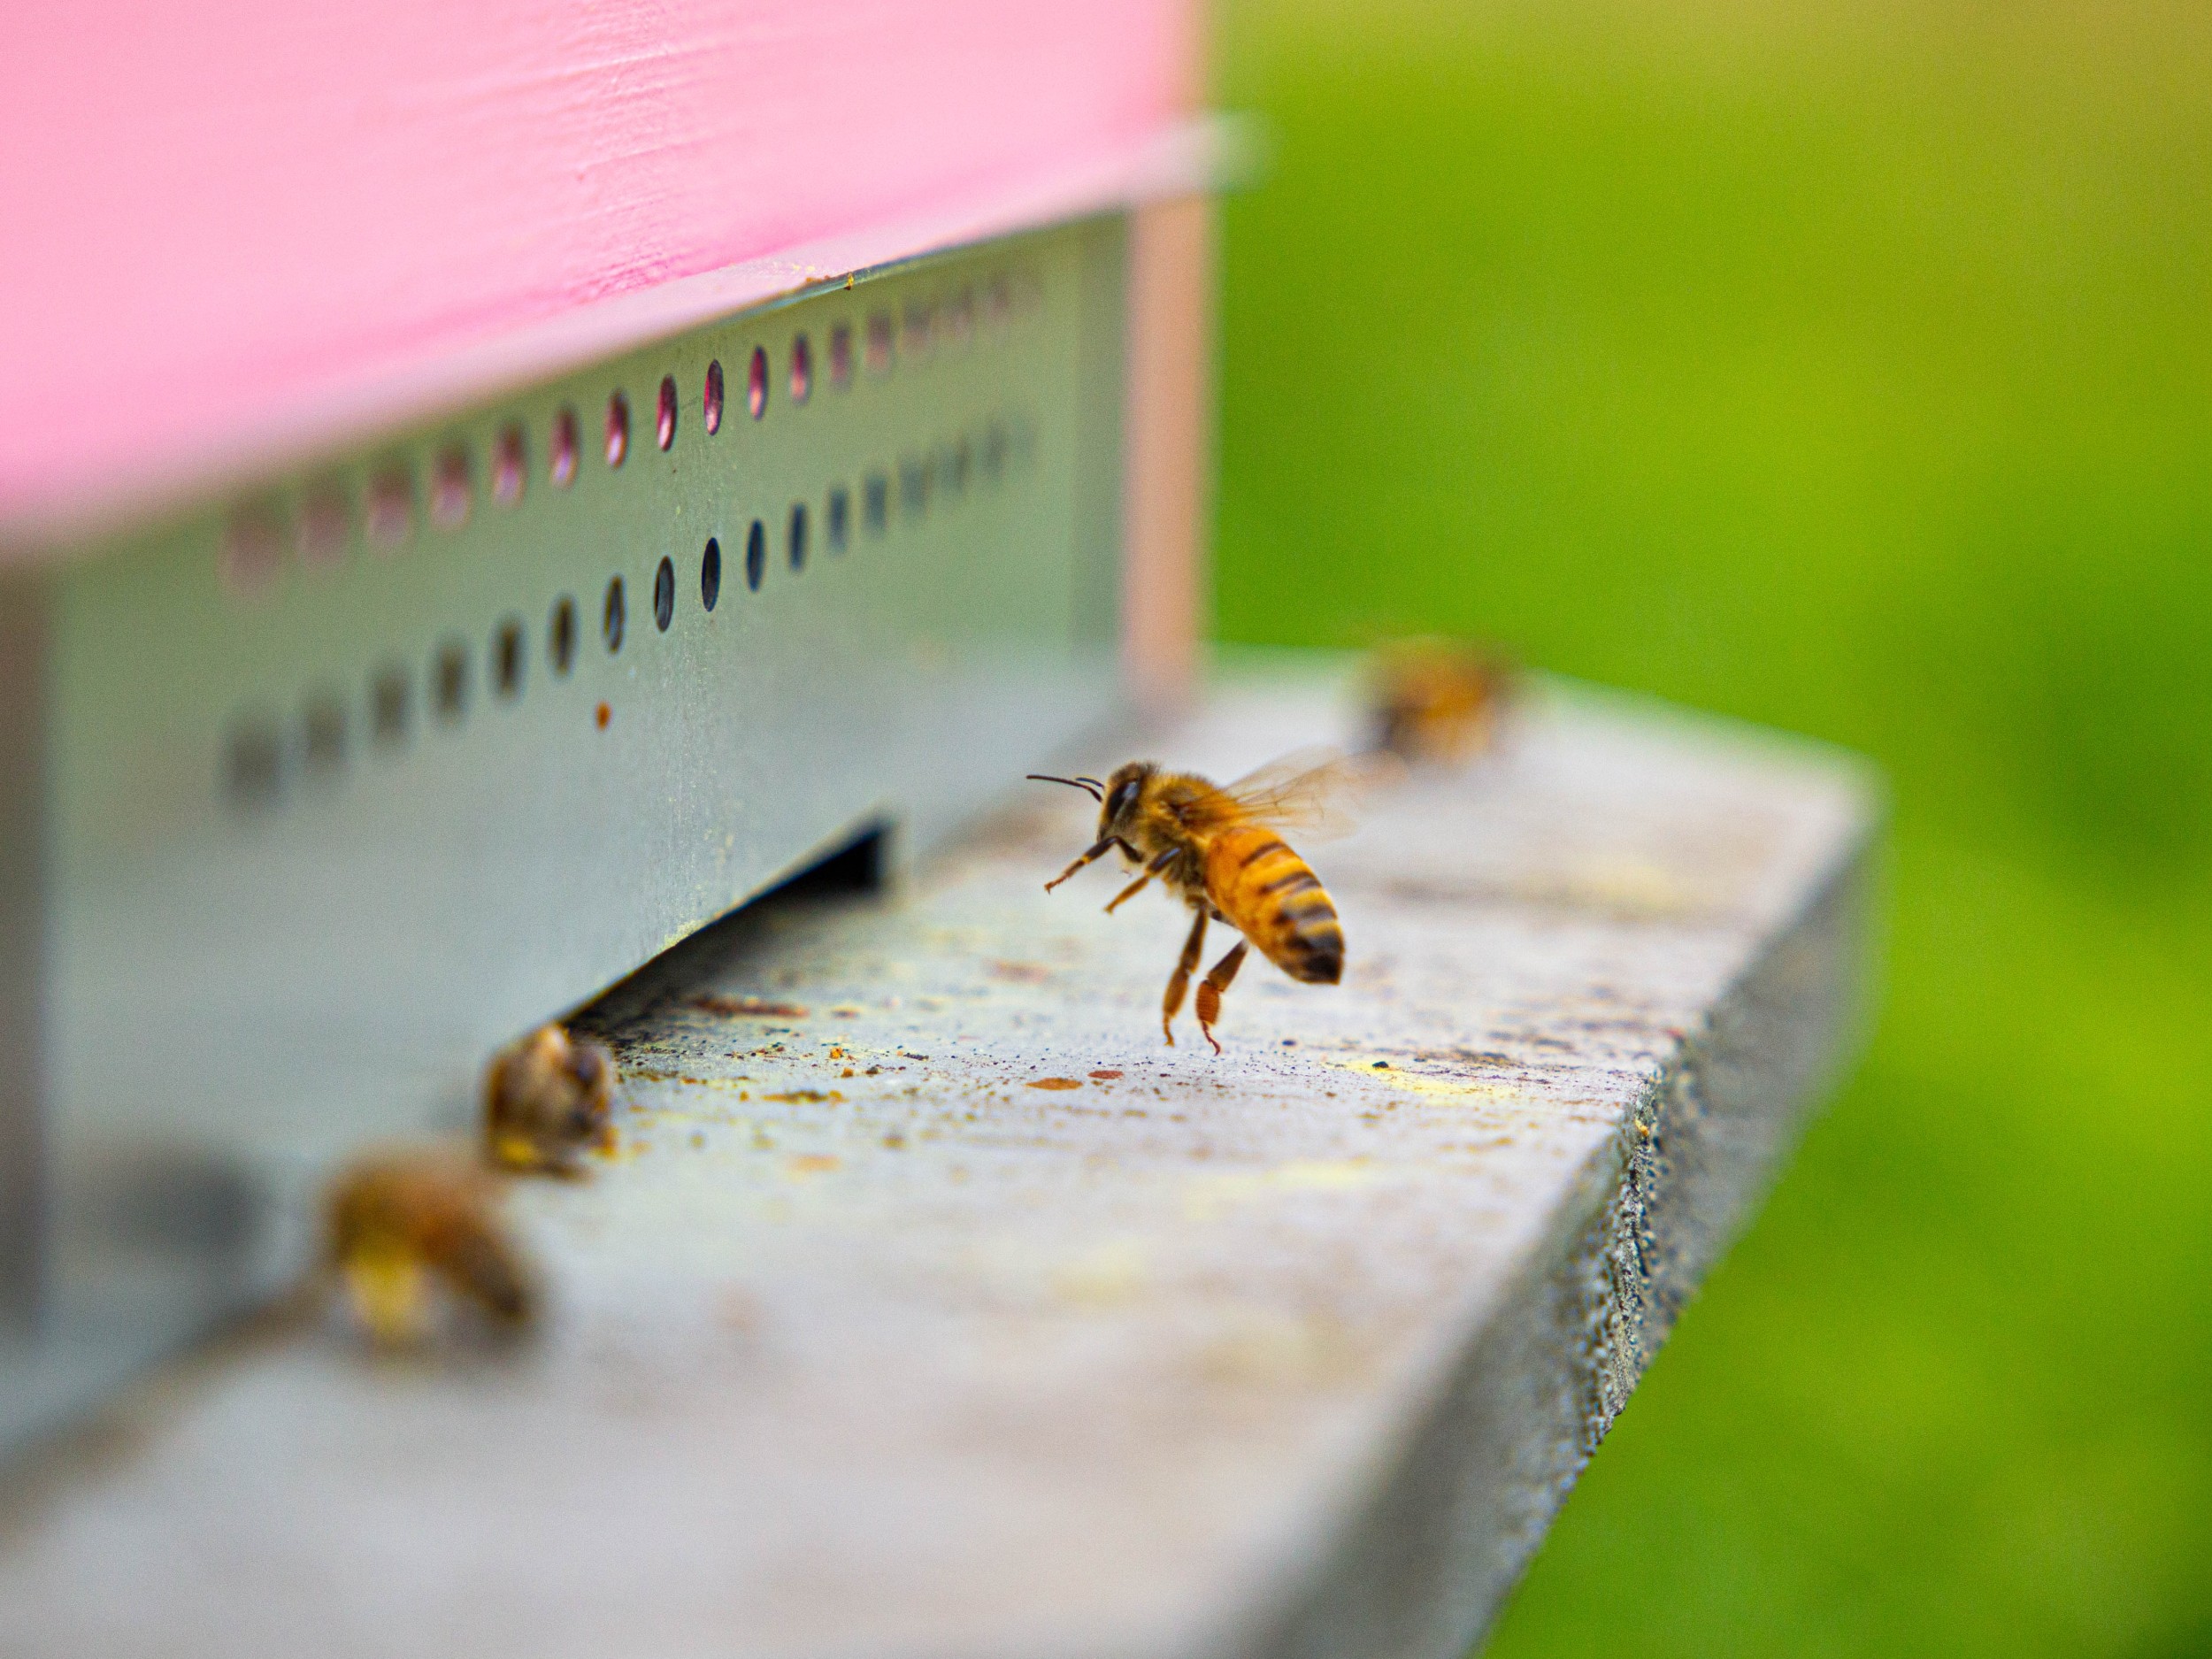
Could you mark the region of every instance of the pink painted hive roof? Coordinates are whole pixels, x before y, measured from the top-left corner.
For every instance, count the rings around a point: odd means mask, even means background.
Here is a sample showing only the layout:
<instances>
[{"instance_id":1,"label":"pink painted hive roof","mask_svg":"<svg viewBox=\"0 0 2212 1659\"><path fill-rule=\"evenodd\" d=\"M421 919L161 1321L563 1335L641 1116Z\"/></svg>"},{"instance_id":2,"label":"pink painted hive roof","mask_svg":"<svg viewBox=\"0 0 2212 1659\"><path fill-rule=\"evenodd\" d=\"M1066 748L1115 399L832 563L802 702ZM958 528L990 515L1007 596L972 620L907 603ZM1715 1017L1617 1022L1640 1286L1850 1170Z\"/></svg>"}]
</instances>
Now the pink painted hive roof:
<instances>
[{"instance_id":1,"label":"pink painted hive roof","mask_svg":"<svg viewBox=\"0 0 2212 1659\"><path fill-rule=\"evenodd\" d=\"M19 0L0 66L0 215L11 248L0 281L0 520L34 521L207 471L226 456L281 451L280 432L397 414L407 397L366 396L368 387L439 388L434 365L688 278L801 249L864 262L918 250L900 240L988 223L1155 148L1193 104L1196 19L1186 0L387 0L361 7L234 0L182 6L144 0Z\"/></svg>"}]
</instances>

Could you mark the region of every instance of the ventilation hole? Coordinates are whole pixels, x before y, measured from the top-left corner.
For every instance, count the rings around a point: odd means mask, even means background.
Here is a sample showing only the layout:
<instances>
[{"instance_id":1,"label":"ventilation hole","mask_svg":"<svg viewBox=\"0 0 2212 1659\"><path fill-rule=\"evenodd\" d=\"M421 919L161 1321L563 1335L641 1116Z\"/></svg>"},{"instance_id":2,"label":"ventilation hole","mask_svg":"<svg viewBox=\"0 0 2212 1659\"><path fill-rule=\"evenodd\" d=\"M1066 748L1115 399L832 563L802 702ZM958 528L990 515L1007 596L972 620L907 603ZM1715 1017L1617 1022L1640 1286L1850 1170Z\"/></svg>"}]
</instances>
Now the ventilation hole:
<instances>
[{"instance_id":1,"label":"ventilation hole","mask_svg":"<svg viewBox=\"0 0 2212 1659\"><path fill-rule=\"evenodd\" d=\"M900 463L900 503L902 511L908 517L918 517L926 508L930 480L930 468L923 458L907 457Z\"/></svg>"},{"instance_id":2,"label":"ventilation hole","mask_svg":"<svg viewBox=\"0 0 2212 1659\"><path fill-rule=\"evenodd\" d=\"M974 303L972 290L963 288L944 308L941 332L946 344L953 349L964 349L971 343L974 328Z\"/></svg>"},{"instance_id":3,"label":"ventilation hole","mask_svg":"<svg viewBox=\"0 0 2212 1659\"><path fill-rule=\"evenodd\" d=\"M882 472L867 475L864 482L864 511L866 528L871 534L883 534L887 526L888 480Z\"/></svg>"},{"instance_id":4,"label":"ventilation hole","mask_svg":"<svg viewBox=\"0 0 2212 1659\"><path fill-rule=\"evenodd\" d=\"M852 337L850 326L840 323L832 329L829 346L829 371L831 385L833 390L843 391L850 386L853 370Z\"/></svg>"},{"instance_id":5,"label":"ventilation hole","mask_svg":"<svg viewBox=\"0 0 2212 1659\"><path fill-rule=\"evenodd\" d=\"M296 529L297 547L302 562L311 567L330 567L343 560L350 536L350 513L343 488L332 481L311 487L302 502Z\"/></svg>"},{"instance_id":6,"label":"ventilation hole","mask_svg":"<svg viewBox=\"0 0 2212 1659\"><path fill-rule=\"evenodd\" d=\"M556 676L565 676L572 666L577 634L577 618L575 603L571 597L564 595L556 603L550 616L549 626L549 656Z\"/></svg>"},{"instance_id":7,"label":"ventilation hole","mask_svg":"<svg viewBox=\"0 0 2212 1659\"><path fill-rule=\"evenodd\" d=\"M607 464L611 468L620 468L626 457L629 436L629 408L625 395L618 390L609 397L605 420L605 454Z\"/></svg>"},{"instance_id":8,"label":"ventilation hole","mask_svg":"<svg viewBox=\"0 0 2212 1659\"><path fill-rule=\"evenodd\" d=\"M526 480L526 448L524 429L518 424L511 424L502 429L495 445L492 483L493 500L505 508L518 505L523 498Z\"/></svg>"},{"instance_id":9,"label":"ventilation hole","mask_svg":"<svg viewBox=\"0 0 2212 1659\"><path fill-rule=\"evenodd\" d=\"M674 609L675 579L672 560L664 556L657 569L654 588L654 614L657 630L665 633L672 623Z\"/></svg>"},{"instance_id":10,"label":"ventilation hole","mask_svg":"<svg viewBox=\"0 0 2212 1659\"><path fill-rule=\"evenodd\" d=\"M810 395L813 372L810 345L807 335L801 334L795 337L792 348L789 385L790 398L795 405L806 403Z\"/></svg>"},{"instance_id":11,"label":"ventilation hole","mask_svg":"<svg viewBox=\"0 0 2212 1659\"><path fill-rule=\"evenodd\" d=\"M449 724L457 722L465 712L468 680L466 647L460 641L449 641L441 647L434 660L432 679L434 712L441 721Z\"/></svg>"},{"instance_id":12,"label":"ventilation hole","mask_svg":"<svg viewBox=\"0 0 2212 1659\"><path fill-rule=\"evenodd\" d=\"M411 535L413 511L413 487L411 474L403 463L394 463L375 472L367 488L365 518L368 539L374 545L391 549L403 544Z\"/></svg>"},{"instance_id":13,"label":"ventilation hole","mask_svg":"<svg viewBox=\"0 0 2212 1659\"><path fill-rule=\"evenodd\" d=\"M224 779L227 791L233 801L247 807L273 805L280 792L282 775L281 742L274 723L262 717L250 717L234 725L229 734L226 748Z\"/></svg>"},{"instance_id":14,"label":"ventilation hole","mask_svg":"<svg viewBox=\"0 0 2212 1659\"><path fill-rule=\"evenodd\" d=\"M756 518L751 524L748 535L746 556L746 573L749 590L758 591L764 574L766 552L765 534L763 523Z\"/></svg>"},{"instance_id":15,"label":"ventilation hole","mask_svg":"<svg viewBox=\"0 0 2212 1659\"><path fill-rule=\"evenodd\" d=\"M787 553L789 566L795 572L803 569L806 557L809 528L807 509L803 503L794 503L790 510L787 524Z\"/></svg>"},{"instance_id":16,"label":"ventilation hole","mask_svg":"<svg viewBox=\"0 0 2212 1659\"><path fill-rule=\"evenodd\" d=\"M372 736L378 746L395 746L405 741L409 726L410 701L409 681L404 669L396 664L388 664L376 673L371 687Z\"/></svg>"},{"instance_id":17,"label":"ventilation hole","mask_svg":"<svg viewBox=\"0 0 2212 1659\"><path fill-rule=\"evenodd\" d=\"M826 533L828 548L833 554L842 553L848 546L849 529L849 495L846 488L839 486L829 492L826 503Z\"/></svg>"},{"instance_id":18,"label":"ventilation hole","mask_svg":"<svg viewBox=\"0 0 2212 1659\"><path fill-rule=\"evenodd\" d=\"M987 428L981 451L981 472L987 482L995 484L1003 474L1007 455L1008 440L1004 426L995 419Z\"/></svg>"},{"instance_id":19,"label":"ventilation hole","mask_svg":"<svg viewBox=\"0 0 2212 1659\"><path fill-rule=\"evenodd\" d=\"M266 588L278 576L283 558L284 539L280 523L273 506L257 504L237 511L227 524L222 545L221 566L225 581L237 594L254 594Z\"/></svg>"},{"instance_id":20,"label":"ventilation hole","mask_svg":"<svg viewBox=\"0 0 2212 1659\"><path fill-rule=\"evenodd\" d=\"M442 528L457 529L467 521L472 503L472 484L469 455L465 448L457 445L442 451L436 461L429 508L433 520Z\"/></svg>"},{"instance_id":21,"label":"ventilation hole","mask_svg":"<svg viewBox=\"0 0 2212 1659\"><path fill-rule=\"evenodd\" d=\"M303 757L307 771L313 775L327 776L342 768L346 755L347 714L344 701L334 692L325 690L310 697L303 718Z\"/></svg>"},{"instance_id":22,"label":"ventilation hole","mask_svg":"<svg viewBox=\"0 0 2212 1659\"><path fill-rule=\"evenodd\" d=\"M721 575L721 557L718 540L710 537L706 542L701 566L701 594L703 608L710 612L714 611L718 600Z\"/></svg>"},{"instance_id":23,"label":"ventilation hole","mask_svg":"<svg viewBox=\"0 0 2212 1659\"><path fill-rule=\"evenodd\" d=\"M609 653L618 652L622 645L626 628L626 601L622 579L618 576L611 580L606 591L603 613L603 634Z\"/></svg>"},{"instance_id":24,"label":"ventilation hole","mask_svg":"<svg viewBox=\"0 0 2212 1659\"><path fill-rule=\"evenodd\" d=\"M768 392L768 360L764 348L756 347L751 354L748 374L748 407L751 418L757 420L763 418L765 410Z\"/></svg>"},{"instance_id":25,"label":"ventilation hole","mask_svg":"<svg viewBox=\"0 0 2212 1659\"><path fill-rule=\"evenodd\" d=\"M880 376L889 373L892 360L893 323L887 311L871 314L867 323L864 351L866 370L871 375Z\"/></svg>"},{"instance_id":26,"label":"ventilation hole","mask_svg":"<svg viewBox=\"0 0 2212 1659\"><path fill-rule=\"evenodd\" d=\"M678 408L678 392L673 376L664 376L660 385L657 404L656 437L658 448L664 452L671 449L676 436Z\"/></svg>"},{"instance_id":27,"label":"ventilation hole","mask_svg":"<svg viewBox=\"0 0 2212 1659\"><path fill-rule=\"evenodd\" d=\"M572 483L577 474L579 461L579 422L573 408L562 407L554 418L549 467L549 480L556 487L565 487Z\"/></svg>"},{"instance_id":28,"label":"ventilation hole","mask_svg":"<svg viewBox=\"0 0 2212 1659\"><path fill-rule=\"evenodd\" d=\"M703 397L703 417L706 432L710 434L718 433L722 419L725 393L723 370L718 359L710 362L706 372L704 390Z\"/></svg>"},{"instance_id":29,"label":"ventilation hole","mask_svg":"<svg viewBox=\"0 0 2212 1659\"><path fill-rule=\"evenodd\" d=\"M934 325L934 309L929 302L924 301L909 304L904 312L901 342L901 354L909 360L924 361L930 356L933 346Z\"/></svg>"},{"instance_id":30,"label":"ventilation hole","mask_svg":"<svg viewBox=\"0 0 2212 1659\"><path fill-rule=\"evenodd\" d=\"M493 645L494 680L495 690L500 696L511 699L519 695L523 685L525 664L525 642L523 627L519 618L511 618L502 621L495 633Z\"/></svg>"}]
</instances>

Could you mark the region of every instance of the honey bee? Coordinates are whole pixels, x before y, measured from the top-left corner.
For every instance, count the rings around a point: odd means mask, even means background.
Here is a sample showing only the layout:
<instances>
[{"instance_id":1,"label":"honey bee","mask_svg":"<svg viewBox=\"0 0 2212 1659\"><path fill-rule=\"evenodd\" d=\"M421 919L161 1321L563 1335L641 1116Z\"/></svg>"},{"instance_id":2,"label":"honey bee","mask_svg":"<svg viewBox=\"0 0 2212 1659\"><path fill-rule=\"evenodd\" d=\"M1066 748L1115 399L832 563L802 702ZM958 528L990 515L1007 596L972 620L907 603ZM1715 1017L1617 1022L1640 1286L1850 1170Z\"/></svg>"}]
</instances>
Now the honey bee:
<instances>
[{"instance_id":1,"label":"honey bee","mask_svg":"<svg viewBox=\"0 0 2212 1659\"><path fill-rule=\"evenodd\" d=\"M606 1148L611 1138L611 1104L618 1075L611 1054L595 1043L576 1041L559 1024L548 1024L496 1056L487 1070L484 1088L484 1131L486 1153L493 1164L515 1171L574 1175L580 1172L580 1158L586 1150Z\"/></svg>"},{"instance_id":2,"label":"honey bee","mask_svg":"<svg viewBox=\"0 0 2212 1659\"><path fill-rule=\"evenodd\" d=\"M1104 780L1032 774L1032 779L1080 787L1101 803L1098 840L1046 887L1048 893L1112 849L1143 872L1105 906L1108 914L1157 878L1188 903L1195 917L1163 1000L1163 1031L1169 1043L1211 919L1229 924L1243 936L1207 973L1197 992L1196 1013L1202 1033L1217 1055L1222 1047L1212 1033L1224 995L1252 943L1292 979L1304 983L1336 984L1342 975L1345 941L1334 903L1312 870L1286 842L1278 830L1302 826L1324 833L1342 826L1331 801L1358 775L1341 757L1307 752L1286 758L1224 787L1194 774L1170 772L1151 762L1131 762Z\"/></svg>"},{"instance_id":3,"label":"honey bee","mask_svg":"<svg viewBox=\"0 0 2212 1659\"><path fill-rule=\"evenodd\" d=\"M1508 657L1481 647L1440 640L1409 640L1379 650L1369 674L1373 747L1410 762L1452 763L1468 759L1491 747L1517 689L1517 672Z\"/></svg>"},{"instance_id":4,"label":"honey bee","mask_svg":"<svg viewBox=\"0 0 2212 1659\"><path fill-rule=\"evenodd\" d=\"M400 1347L422 1342L432 1333L440 1290L457 1305L472 1308L498 1330L516 1331L529 1324L538 1302L533 1274L498 1217L498 1186L488 1174L460 1157L438 1151L403 1151L369 1157L342 1171L327 1192L325 1213L325 1254L363 1328L378 1346Z\"/></svg>"}]
</instances>

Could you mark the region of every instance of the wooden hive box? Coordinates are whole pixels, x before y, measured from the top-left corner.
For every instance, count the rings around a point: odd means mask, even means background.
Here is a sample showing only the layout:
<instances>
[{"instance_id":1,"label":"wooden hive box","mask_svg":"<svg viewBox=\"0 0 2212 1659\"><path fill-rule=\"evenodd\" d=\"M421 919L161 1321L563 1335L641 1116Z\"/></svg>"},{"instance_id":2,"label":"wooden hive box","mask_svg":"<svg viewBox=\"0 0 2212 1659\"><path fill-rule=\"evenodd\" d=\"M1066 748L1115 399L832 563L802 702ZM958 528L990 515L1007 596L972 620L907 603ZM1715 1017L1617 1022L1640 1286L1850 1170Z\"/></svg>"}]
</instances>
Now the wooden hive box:
<instances>
[{"instance_id":1,"label":"wooden hive box","mask_svg":"<svg viewBox=\"0 0 2212 1659\"><path fill-rule=\"evenodd\" d=\"M0 1414L3 1442L283 1279L296 1265L303 1196L331 1158L363 1140L455 1121L488 1047L580 1001L826 851L892 823L907 857L1033 758L1120 707L1125 659L1171 696L1190 666L1203 420L1206 187L1221 145L1196 112L1195 18L1179 0L1117 5L754 4L380 7L33 7L12 17L0 80L1 209L18 250L0 280L0 1306L36 1339Z\"/></svg>"}]
</instances>

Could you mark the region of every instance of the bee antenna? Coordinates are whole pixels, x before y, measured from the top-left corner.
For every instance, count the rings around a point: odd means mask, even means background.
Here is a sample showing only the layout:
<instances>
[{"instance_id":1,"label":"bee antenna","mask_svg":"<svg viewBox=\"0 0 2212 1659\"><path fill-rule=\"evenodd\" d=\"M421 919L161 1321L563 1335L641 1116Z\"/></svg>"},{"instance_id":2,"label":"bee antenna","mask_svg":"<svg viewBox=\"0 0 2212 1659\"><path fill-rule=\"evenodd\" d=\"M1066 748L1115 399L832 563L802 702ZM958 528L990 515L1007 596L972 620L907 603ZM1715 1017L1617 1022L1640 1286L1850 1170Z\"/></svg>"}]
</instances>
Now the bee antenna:
<instances>
[{"instance_id":1,"label":"bee antenna","mask_svg":"<svg viewBox=\"0 0 2212 1659\"><path fill-rule=\"evenodd\" d=\"M1064 778L1043 774L1026 774L1027 779L1031 780L1056 782L1083 789L1095 799L1102 800L1102 787L1094 780Z\"/></svg>"}]
</instances>

